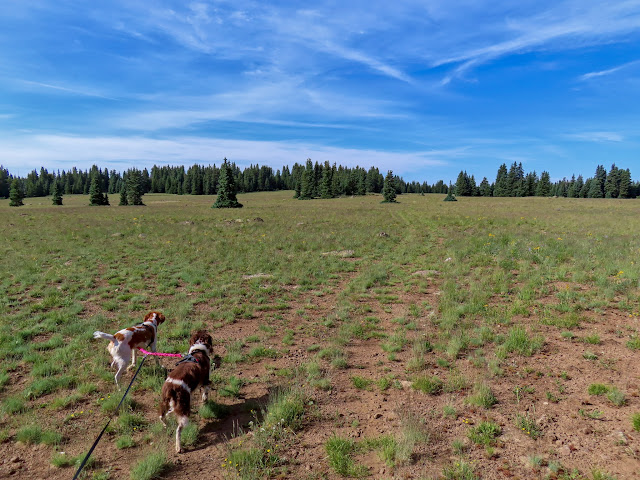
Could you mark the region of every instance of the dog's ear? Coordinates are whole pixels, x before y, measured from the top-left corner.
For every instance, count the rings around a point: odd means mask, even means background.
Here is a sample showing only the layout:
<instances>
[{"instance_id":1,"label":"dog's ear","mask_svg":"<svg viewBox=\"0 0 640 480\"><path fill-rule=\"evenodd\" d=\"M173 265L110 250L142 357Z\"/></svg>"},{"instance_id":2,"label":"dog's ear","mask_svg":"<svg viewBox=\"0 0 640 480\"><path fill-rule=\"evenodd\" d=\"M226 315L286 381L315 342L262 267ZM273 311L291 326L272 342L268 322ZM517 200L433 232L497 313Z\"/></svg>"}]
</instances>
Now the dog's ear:
<instances>
[{"instance_id":1,"label":"dog's ear","mask_svg":"<svg viewBox=\"0 0 640 480\"><path fill-rule=\"evenodd\" d=\"M156 317L158 325L163 322L164 322L166 318L165 317L161 312L156 312Z\"/></svg>"}]
</instances>

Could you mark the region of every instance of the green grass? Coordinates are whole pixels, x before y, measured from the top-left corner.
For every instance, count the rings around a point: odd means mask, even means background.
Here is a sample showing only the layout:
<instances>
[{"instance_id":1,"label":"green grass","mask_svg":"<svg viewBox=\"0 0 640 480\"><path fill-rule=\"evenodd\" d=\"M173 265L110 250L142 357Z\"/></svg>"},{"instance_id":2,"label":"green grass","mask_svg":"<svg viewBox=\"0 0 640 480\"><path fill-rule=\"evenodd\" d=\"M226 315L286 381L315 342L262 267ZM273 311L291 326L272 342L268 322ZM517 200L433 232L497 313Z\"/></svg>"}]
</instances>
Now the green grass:
<instances>
[{"instance_id":1,"label":"green grass","mask_svg":"<svg viewBox=\"0 0 640 480\"><path fill-rule=\"evenodd\" d=\"M603 395L609 392L609 387L603 384L600 384L597 383L589 385L588 389L588 393L591 395Z\"/></svg>"},{"instance_id":2,"label":"green grass","mask_svg":"<svg viewBox=\"0 0 640 480\"><path fill-rule=\"evenodd\" d=\"M0 264L0 354L0 407L4 429L14 442L17 430L43 415L48 422L40 428L65 433L86 428L87 416L71 415L82 408L102 417L113 413L119 400L105 343L90 338L93 330L114 331L141 321L147 307L164 311L168 320L160 329L159 351L184 352L192 329L205 327L215 333L215 351L224 356L221 369L213 372L213 396L220 404L193 402L208 430L229 412L220 405L247 402L247 408L271 410L252 394L274 386L302 385L320 400L321 419L346 410L331 389L341 390L354 377L377 380L370 393L350 392L368 401L397 405L411 379L415 388L411 402L421 402L418 391L441 395L440 400L422 411L426 424L447 405L442 422L454 424L459 413L479 418L489 414L502 415L514 405L513 387L531 384L536 393L518 392L519 405L545 400L573 405L578 394L572 382L555 383L558 373L536 365L537 355L561 369L556 343L563 338L561 350L579 360L591 378L606 378L612 368L620 386L635 382L619 364L614 365L600 352L609 340L609 313L616 313L616 337L630 349L640 349L636 322L640 308L637 292L640 264L630 262L640 247L640 221L634 201L551 198L461 198L454 204L443 204L441 195L402 195L391 211L376 195L299 203L290 192L259 192L241 196L242 212L211 209L214 197L145 195L146 208L89 208L85 196L66 195L63 208L49 207L43 199L29 199L26 206L12 209L0 199L0 224L13 226L4 230ZM157 425L137 425L136 417L155 419L153 400L164 380L162 371L144 367L130 396L126 403L115 425L110 441L129 435L137 444L120 452L130 463L146 455ZM300 473L287 447L279 460L246 439L242 451L257 448L257 471L285 477ZM412 462L401 452L418 450L398 428L376 451L388 463ZM449 478L472 478L488 461L480 451L460 467L447 465ZM290 430L307 428L306 418L317 408L304 401L303 412L277 434L292 443ZM622 405L614 413L631 416L633 398L625 405L621 392L597 407L609 416L612 405ZM437 441L450 446L457 435L445 428ZM505 456L526 457L520 445L507 445ZM353 419L337 417L335 429L342 435ZM356 466L361 459L360 440L348 455ZM245 280L242 276L264 272L272 276ZM322 253L353 250L347 258ZM362 351L371 351L371 361L362 361ZM275 370L262 370L270 362Z\"/></svg>"},{"instance_id":3,"label":"green grass","mask_svg":"<svg viewBox=\"0 0 640 480\"><path fill-rule=\"evenodd\" d=\"M159 450L148 454L131 468L130 475L130 480L151 480L161 478L167 470L171 467L171 463L169 461L165 452Z\"/></svg>"},{"instance_id":4,"label":"green grass","mask_svg":"<svg viewBox=\"0 0 640 480\"><path fill-rule=\"evenodd\" d=\"M350 378L352 379L351 380L353 385L356 389L365 390L369 390L373 381L373 380L365 378L360 376L355 375Z\"/></svg>"},{"instance_id":5,"label":"green grass","mask_svg":"<svg viewBox=\"0 0 640 480\"><path fill-rule=\"evenodd\" d=\"M499 425L494 422L488 421L484 421L470 430L468 435L470 440L474 443L484 445L494 445L496 442L496 438L501 435L501 429Z\"/></svg>"},{"instance_id":6,"label":"green grass","mask_svg":"<svg viewBox=\"0 0 640 480\"><path fill-rule=\"evenodd\" d=\"M354 461L353 456L356 452L356 445L354 441L334 435L327 440L325 444L325 450L327 455L330 468L338 474L347 477L361 478L368 475L368 469L363 465L359 465Z\"/></svg>"},{"instance_id":7,"label":"green grass","mask_svg":"<svg viewBox=\"0 0 640 480\"><path fill-rule=\"evenodd\" d=\"M640 432L640 412L638 413L634 413L631 418L631 422L632 426L635 431Z\"/></svg>"},{"instance_id":8,"label":"green grass","mask_svg":"<svg viewBox=\"0 0 640 480\"><path fill-rule=\"evenodd\" d=\"M542 430L533 417L528 413L524 415L518 413L515 417L515 424L518 429L524 434L535 440L542 435Z\"/></svg>"}]
</instances>

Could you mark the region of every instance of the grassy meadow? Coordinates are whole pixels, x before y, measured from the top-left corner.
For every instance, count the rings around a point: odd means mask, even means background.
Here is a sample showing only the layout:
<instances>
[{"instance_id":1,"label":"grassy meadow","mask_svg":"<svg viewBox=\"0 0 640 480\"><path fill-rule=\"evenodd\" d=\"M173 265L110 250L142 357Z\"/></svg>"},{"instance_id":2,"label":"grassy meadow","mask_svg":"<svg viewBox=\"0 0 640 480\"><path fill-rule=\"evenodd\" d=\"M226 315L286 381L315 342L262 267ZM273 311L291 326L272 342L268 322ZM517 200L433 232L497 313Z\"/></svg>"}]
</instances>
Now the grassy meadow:
<instances>
[{"instance_id":1,"label":"grassy meadow","mask_svg":"<svg viewBox=\"0 0 640 480\"><path fill-rule=\"evenodd\" d=\"M640 368L636 366L640 348L640 205L637 200L542 198L460 198L458 202L443 202L444 195L402 195L396 204L382 204L380 195L298 202L289 191L238 195L242 210L211 209L215 196L144 195L145 207L89 207L87 196L64 196L64 206L52 206L49 198L26 198L24 207L10 208L8 199L0 201L2 236L0 315L0 456L20 458L0 466L0 476L13 472L14 478L67 478L119 402L105 342L92 339L93 330L112 332L139 322L148 310L161 310L168 320L159 328L159 352L186 352L192 330L209 329L223 366L212 373L213 391L207 404L194 397L190 428L182 435L188 453L175 456L171 431L162 430L155 412L166 371L148 358L124 407L95 451L84 478L188 478L204 467L212 478L274 478L329 479L347 477L449 479L502 478L630 479L640 453ZM163 368L175 363L162 359Z\"/></svg>"}]
</instances>

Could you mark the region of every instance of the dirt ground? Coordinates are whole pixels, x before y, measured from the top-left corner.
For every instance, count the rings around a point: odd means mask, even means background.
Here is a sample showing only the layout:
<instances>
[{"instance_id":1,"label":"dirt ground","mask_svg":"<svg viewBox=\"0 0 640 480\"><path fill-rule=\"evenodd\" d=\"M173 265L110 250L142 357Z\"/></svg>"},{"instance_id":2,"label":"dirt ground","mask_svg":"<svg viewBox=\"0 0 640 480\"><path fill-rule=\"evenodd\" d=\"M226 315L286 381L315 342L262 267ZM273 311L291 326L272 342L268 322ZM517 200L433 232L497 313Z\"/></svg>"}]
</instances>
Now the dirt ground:
<instances>
[{"instance_id":1,"label":"dirt ground","mask_svg":"<svg viewBox=\"0 0 640 480\"><path fill-rule=\"evenodd\" d=\"M466 450L464 457L482 479L592 478L594 468L620 479L640 478L640 433L633 430L630 415L640 411L640 369L637 352L627 348L624 332L639 327L640 318L615 311L584 312L589 321L573 332L579 337L598 333L601 343L594 345L561 337L561 328L541 325L536 315L514 320L525 325L535 324L546 341L542 350L530 357L509 355L502 365L502 375L488 379L499 403L487 410L465 403L475 381L486 376L487 368L472 355L460 357L455 363L457 370L467 381L466 387L452 393L428 395L413 389L411 383L416 373L406 371L412 353L409 345L391 361L380 345L384 339L352 340L345 347L349 368L333 369L325 362L332 389L310 391L313 404L304 427L295 434L295 440L279 447L278 455L286 460L288 471L279 478L316 479L342 478L329 468L324 444L333 433L356 440L399 433L402 419L411 414L423 419L430 436L429 442L418 445L409 464L389 468L374 451L355 459L369 467L370 479L441 478L443 467L462 458L453 451L452 441L460 440ZM172 439L162 438L173 466L162 478L193 480L233 478L222 468L229 439L252 419L249 409L265 404L274 387L291 381L277 374L278 369L292 369L313 359L317 353L306 349L335 334L335 330L311 321L307 328L298 328L289 352L279 358L240 363L233 369L223 364L221 372L251 381L241 389L241 397L232 399L211 394L213 400L230 406L230 415L223 420L203 420L194 413L191 421L198 422L202 433L196 446L179 455L174 453ZM0 444L0 478L33 479L64 479L73 477L74 469L50 466L52 447L20 445L11 440ZM304 293L283 315L275 334L266 338L264 345L283 350L282 339L285 328L299 327L301 320L296 311L303 305L313 304L305 313L314 320L335 312L336 299L350 278L348 274L334 283L329 294ZM390 335L398 327L391 320L407 314L407 305L426 303L438 305L438 278L433 277L425 294L397 289L398 300L386 308L373 298L367 302L371 309L366 315L380 318L379 327ZM149 449L116 449L112 435L106 435L96 449L97 468L109 471L112 479L129 478L130 467ZM87 449L104 424L102 417L85 414L63 432L67 440L62 449L74 455ZM263 311L214 330L218 354L225 355L223 345L259 332L258 326L265 323ZM473 444L467 439L470 428L487 419L498 423L503 430L493 451ZM588 395L588 388L593 382L614 385L627 394L626 406L616 407L603 396ZM145 390L132 393L148 421L156 422L157 396ZM446 380L452 373L449 367L437 364L444 352L427 352L425 374ZM541 426L542 435L534 440L515 426L515 414L529 414ZM355 375L376 381L388 375L399 381L383 392L374 383L369 390L355 389L351 378ZM437 330L428 313L424 311L410 335L431 339ZM47 424L50 410L34 410L39 422ZM6 388L17 392L20 387L19 370ZM445 404L455 407L457 415L442 415ZM548 463L558 462L564 467L554 473ZM89 411L97 407L89 404L73 408ZM531 455L540 456L539 466L532 466ZM95 351L109 361L106 351L101 347ZM586 351L596 354L598 359L583 358ZM173 359L161 359L164 366L171 368ZM575 468L584 476L570 476ZM487 349L487 359L494 351Z\"/></svg>"}]
</instances>

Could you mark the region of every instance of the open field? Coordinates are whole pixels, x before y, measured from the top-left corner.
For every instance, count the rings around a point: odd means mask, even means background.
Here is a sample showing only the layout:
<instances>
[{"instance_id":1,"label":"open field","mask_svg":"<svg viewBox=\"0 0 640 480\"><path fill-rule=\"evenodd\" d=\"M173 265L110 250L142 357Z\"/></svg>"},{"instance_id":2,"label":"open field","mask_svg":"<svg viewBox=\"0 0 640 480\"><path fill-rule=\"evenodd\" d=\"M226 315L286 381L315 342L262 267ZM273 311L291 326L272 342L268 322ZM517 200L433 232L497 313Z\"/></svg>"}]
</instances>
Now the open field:
<instances>
[{"instance_id":1,"label":"open field","mask_svg":"<svg viewBox=\"0 0 640 480\"><path fill-rule=\"evenodd\" d=\"M148 310L162 310L168 319L159 329L160 352L186 352L189 333L204 326L214 335L215 351L224 358L220 369L212 373L213 389L207 406L195 397L186 453L175 455L172 434L163 430L155 414L165 371L148 358L135 383L126 406L96 449L85 479L151 478L156 466L163 478L264 478L335 479L347 476L386 479L621 479L640 478L640 203L636 200L541 198L462 198L457 202L442 202L443 195L403 195L397 204L380 204L381 196L305 201L292 200L292 191L239 195L245 209L211 210L215 197L145 195L146 207L89 207L87 196L64 196L64 207L51 207L49 198L26 198L24 207L10 208L7 200L0 201L0 222L3 226L0 310L0 478L72 478L75 458L87 450L119 401L105 341L92 339L94 329L110 332L140 322ZM174 359L161 359L162 366L172 368Z\"/></svg>"}]
</instances>

